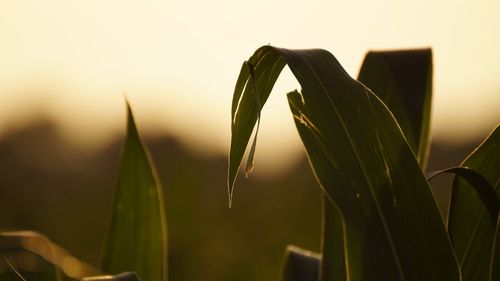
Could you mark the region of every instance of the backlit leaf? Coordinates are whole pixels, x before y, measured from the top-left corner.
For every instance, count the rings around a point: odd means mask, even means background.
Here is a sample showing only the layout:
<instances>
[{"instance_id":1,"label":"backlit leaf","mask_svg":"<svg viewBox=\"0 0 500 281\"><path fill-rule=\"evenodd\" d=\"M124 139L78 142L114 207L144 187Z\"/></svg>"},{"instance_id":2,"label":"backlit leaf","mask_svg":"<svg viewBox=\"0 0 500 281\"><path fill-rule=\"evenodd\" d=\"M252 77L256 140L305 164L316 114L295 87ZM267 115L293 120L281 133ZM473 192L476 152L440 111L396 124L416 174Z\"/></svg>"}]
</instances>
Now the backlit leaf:
<instances>
[{"instance_id":1,"label":"backlit leaf","mask_svg":"<svg viewBox=\"0 0 500 281\"><path fill-rule=\"evenodd\" d=\"M154 168L142 143L138 134L131 110L127 103L128 119L128 128L119 172L112 217L112 221L103 263L103 269L106 273L115 274L131 271L136 272L142 281L155 281L166 280L166 225L164 211L162 190Z\"/></svg>"}]
</instances>

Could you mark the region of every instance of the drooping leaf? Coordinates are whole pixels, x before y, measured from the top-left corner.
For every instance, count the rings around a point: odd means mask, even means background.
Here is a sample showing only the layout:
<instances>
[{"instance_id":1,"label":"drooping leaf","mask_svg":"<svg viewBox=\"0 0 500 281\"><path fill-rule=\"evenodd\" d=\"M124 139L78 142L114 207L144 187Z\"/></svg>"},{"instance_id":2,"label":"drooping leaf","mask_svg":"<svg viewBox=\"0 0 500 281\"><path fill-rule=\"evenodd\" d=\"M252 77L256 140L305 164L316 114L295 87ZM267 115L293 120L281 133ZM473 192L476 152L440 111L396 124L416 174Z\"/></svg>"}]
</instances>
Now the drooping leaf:
<instances>
[{"instance_id":1,"label":"drooping leaf","mask_svg":"<svg viewBox=\"0 0 500 281\"><path fill-rule=\"evenodd\" d=\"M250 60L258 61L255 67L259 95L267 97L285 61L302 86L302 94L296 91L289 94L289 101L295 121L314 171L323 189L339 209L345 224L345 249L347 260L347 275L350 280L459 280L459 271L438 209L417 161L392 115L384 104L365 86L350 77L331 54L322 50L288 50L265 46L257 50ZM232 190L237 171L251 131L257 118L256 108L250 101L250 91L234 92L232 134L228 188ZM241 75L237 85L247 84L248 75ZM257 73L269 73L265 77Z\"/></svg>"},{"instance_id":2,"label":"drooping leaf","mask_svg":"<svg viewBox=\"0 0 500 281\"><path fill-rule=\"evenodd\" d=\"M116 274L134 270L143 281L159 281L166 280L166 226L162 190L153 165L150 161L147 153L140 139L131 110L127 103L128 119L127 133L120 166L112 216L111 227L108 238L103 263L103 270L107 273Z\"/></svg>"},{"instance_id":3,"label":"drooping leaf","mask_svg":"<svg viewBox=\"0 0 500 281\"><path fill-rule=\"evenodd\" d=\"M281 71L285 65L278 54L267 52L260 52L251 57L248 62L244 62L236 84L232 103L231 120L231 132L232 136L231 141L229 161L228 182L227 181L228 188L229 206L231 206L234 185L240 166L241 162L254 127L260 113L261 108L265 103ZM251 63L254 69L254 80L258 90L255 94L255 88L250 85L252 81L249 69L247 63ZM258 99L261 103L260 107L256 102L256 95L258 95Z\"/></svg>"},{"instance_id":4,"label":"drooping leaf","mask_svg":"<svg viewBox=\"0 0 500 281\"><path fill-rule=\"evenodd\" d=\"M261 108L262 108L258 93L257 92L257 88L255 80L255 74L253 65L249 62L246 62L250 75L250 87L252 87L254 91L255 100L256 104L259 109L257 117L257 126L255 132L255 134L249 154L246 168L245 173L247 177L252 172L254 165L254 155L255 155L257 139L260 125L260 118L261 120L260 112Z\"/></svg>"},{"instance_id":5,"label":"drooping leaf","mask_svg":"<svg viewBox=\"0 0 500 281\"><path fill-rule=\"evenodd\" d=\"M372 90L387 106L394 115L423 170L425 170L427 160L429 143L430 119L430 108L432 96L432 52L429 48L419 50L389 51L371 51L366 55L357 79ZM341 217L336 208L327 204L323 217L324 224L323 243L322 249L323 253L321 280L346 280L345 271L342 271L344 253L342 232Z\"/></svg>"},{"instance_id":6,"label":"drooping leaf","mask_svg":"<svg viewBox=\"0 0 500 281\"><path fill-rule=\"evenodd\" d=\"M309 251L304 250L294 246L288 246L285 253L285 263L282 281L318 281L318 276L321 258L320 254L313 253Z\"/></svg>"},{"instance_id":7,"label":"drooping leaf","mask_svg":"<svg viewBox=\"0 0 500 281\"><path fill-rule=\"evenodd\" d=\"M458 261L461 266L463 279L465 281L476 280L474 281L490 280L490 265L496 225L496 220L493 220L481 197L467 181L461 177L456 177L453 183L448 222L448 231L456 253ZM497 198L489 198L497 201L500 196L500 125L491 134L461 165L477 171L493 186Z\"/></svg>"},{"instance_id":8,"label":"drooping leaf","mask_svg":"<svg viewBox=\"0 0 500 281\"><path fill-rule=\"evenodd\" d=\"M387 106L394 115L423 170L425 170L429 151L430 114L432 95L432 53L431 49L418 49L416 50L388 51L374 51L370 52L366 55L358 77L358 80L373 91Z\"/></svg>"},{"instance_id":9,"label":"drooping leaf","mask_svg":"<svg viewBox=\"0 0 500 281\"><path fill-rule=\"evenodd\" d=\"M56 268L53 274L45 274L53 280L62 280L62 273L74 279L79 279L89 274L98 274L99 270L89 264L84 262L73 256L66 250L38 232L32 231L6 231L0 233L0 259L10 256L15 257L23 253L28 252L35 254ZM27 273L32 277L36 272ZM24 268L19 268L18 271L24 271Z\"/></svg>"}]
</instances>

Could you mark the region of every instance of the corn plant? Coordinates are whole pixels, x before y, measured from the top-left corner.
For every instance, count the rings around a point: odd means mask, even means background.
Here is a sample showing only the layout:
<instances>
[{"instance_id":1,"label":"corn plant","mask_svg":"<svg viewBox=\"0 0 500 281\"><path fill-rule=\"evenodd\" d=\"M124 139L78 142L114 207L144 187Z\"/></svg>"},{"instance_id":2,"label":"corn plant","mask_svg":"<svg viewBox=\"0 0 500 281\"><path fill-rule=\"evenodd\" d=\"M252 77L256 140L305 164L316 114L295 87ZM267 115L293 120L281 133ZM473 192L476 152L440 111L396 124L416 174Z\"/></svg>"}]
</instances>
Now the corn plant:
<instances>
[{"instance_id":1,"label":"corn plant","mask_svg":"<svg viewBox=\"0 0 500 281\"><path fill-rule=\"evenodd\" d=\"M497 244L499 234L500 130L498 126L484 142L458 167L427 174L428 178L444 172L454 173L455 177L447 223L443 220L424 173L428 156L430 112L432 95L432 53L430 49L386 52L370 52L366 57L357 80L350 77L333 55L323 49L293 50L263 46L244 62L235 86L231 112L231 145L229 159L228 192L230 206L233 199L234 187L242 159L254 129L258 132L261 110L282 70L287 64L302 88L291 92L287 96L292 116L306 151L310 165L324 194L323 207L322 258L292 248L288 250L283 280L361 281L374 280L500 280L500 248ZM247 164L247 172L252 169L257 137L255 133Z\"/></svg>"}]
</instances>

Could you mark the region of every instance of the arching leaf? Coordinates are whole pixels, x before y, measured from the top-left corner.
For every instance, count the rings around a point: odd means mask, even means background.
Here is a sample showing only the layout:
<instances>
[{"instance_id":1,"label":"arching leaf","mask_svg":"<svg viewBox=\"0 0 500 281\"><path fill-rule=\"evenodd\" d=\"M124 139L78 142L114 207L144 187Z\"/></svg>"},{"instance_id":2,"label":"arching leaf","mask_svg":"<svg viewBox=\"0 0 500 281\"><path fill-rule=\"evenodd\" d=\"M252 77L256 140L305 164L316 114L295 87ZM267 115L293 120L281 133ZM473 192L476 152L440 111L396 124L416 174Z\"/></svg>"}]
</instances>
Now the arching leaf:
<instances>
[{"instance_id":1,"label":"arching leaf","mask_svg":"<svg viewBox=\"0 0 500 281\"><path fill-rule=\"evenodd\" d=\"M484 203L484 195L483 200L469 182L461 177L456 177L453 183L448 222L448 229L457 257L462 269L463 281L490 281L490 268L495 230L497 222ZM499 125L491 134L461 165L479 172L491 185L495 191L497 198L486 198L498 202L500 195L500 127ZM486 195L492 197L493 195Z\"/></svg>"}]
</instances>

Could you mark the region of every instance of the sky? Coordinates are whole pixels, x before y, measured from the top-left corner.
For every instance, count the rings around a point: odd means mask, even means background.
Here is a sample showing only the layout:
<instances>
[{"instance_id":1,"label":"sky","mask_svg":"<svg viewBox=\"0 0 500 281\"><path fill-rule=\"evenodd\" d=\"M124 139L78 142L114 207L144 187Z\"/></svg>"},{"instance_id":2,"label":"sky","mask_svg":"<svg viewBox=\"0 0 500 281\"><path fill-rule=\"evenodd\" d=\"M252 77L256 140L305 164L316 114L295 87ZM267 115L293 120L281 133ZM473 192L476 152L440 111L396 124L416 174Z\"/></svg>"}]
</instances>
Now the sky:
<instances>
[{"instance_id":1,"label":"sky","mask_svg":"<svg viewBox=\"0 0 500 281\"><path fill-rule=\"evenodd\" d=\"M89 147L96 147L125 130L124 96L130 101L142 134L169 132L186 140L193 149L208 153L228 153L230 138L230 106L235 82L242 63L259 47L266 44L289 48L323 48L333 53L350 74L356 77L366 51L405 48L433 47L434 56L434 96L432 135L454 141L486 135L500 120L500 1L479 0L475 1L399 1L393 0L359 1L279 1L261 0L245 1L227 0L205 1L134 1L2 0L0 4L0 136L9 130L41 115L47 115L57 121L65 137ZM256 171L262 165L271 170L284 168L302 155L300 141L294 127L285 94L300 87L288 70L279 80L263 112L256 158Z\"/></svg>"}]
</instances>

